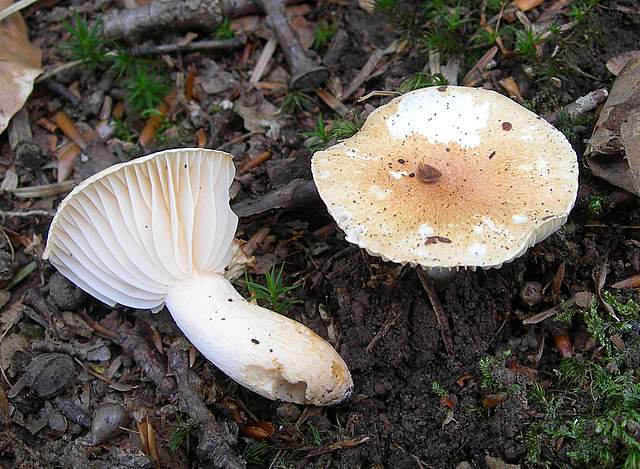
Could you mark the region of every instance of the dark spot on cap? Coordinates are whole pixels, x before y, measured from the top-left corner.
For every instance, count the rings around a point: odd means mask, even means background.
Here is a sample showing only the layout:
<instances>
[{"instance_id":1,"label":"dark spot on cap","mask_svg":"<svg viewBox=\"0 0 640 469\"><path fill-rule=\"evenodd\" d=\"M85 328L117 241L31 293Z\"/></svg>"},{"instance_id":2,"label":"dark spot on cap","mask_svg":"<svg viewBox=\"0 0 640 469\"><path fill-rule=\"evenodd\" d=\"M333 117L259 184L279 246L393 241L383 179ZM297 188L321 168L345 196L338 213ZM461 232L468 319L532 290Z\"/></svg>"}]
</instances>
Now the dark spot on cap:
<instances>
[{"instance_id":1,"label":"dark spot on cap","mask_svg":"<svg viewBox=\"0 0 640 469\"><path fill-rule=\"evenodd\" d=\"M425 245L441 243L449 244L452 242L449 238L441 236L430 236L425 239Z\"/></svg>"},{"instance_id":2,"label":"dark spot on cap","mask_svg":"<svg viewBox=\"0 0 640 469\"><path fill-rule=\"evenodd\" d=\"M399 162L397 163L404 164L405 164L406 161L403 159L401 158L397 160Z\"/></svg>"},{"instance_id":3,"label":"dark spot on cap","mask_svg":"<svg viewBox=\"0 0 640 469\"><path fill-rule=\"evenodd\" d=\"M232 298L228 298L228 302L233 302Z\"/></svg>"},{"instance_id":4,"label":"dark spot on cap","mask_svg":"<svg viewBox=\"0 0 640 469\"><path fill-rule=\"evenodd\" d=\"M502 129L505 131L510 131L512 128L512 124L509 122L503 122L502 125Z\"/></svg>"},{"instance_id":5,"label":"dark spot on cap","mask_svg":"<svg viewBox=\"0 0 640 469\"><path fill-rule=\"evenodd\" d=\"M258 340L254 338L253 339L252 337L251 342L255 344L259 344L260 343L259 340Z\"/></svg>"},{"instance_id":6,"label":"dark spot on cap","mask_svg":"<svg viewBox=\"0 0 640 469\"><path fill-rule=\"evenodd\" d=\"M436 89L441 92L445 92L447 90L447 86L440 86Z\"/></svg>"},{"instance_id":7,"label":"dark spot on cap","mask_svg":"<svg viewBox=\"0 0 640 469\"><path fill-rule=\"evenodd\" d=\"M495 156L496 152L497 151L492 151L491 154L489 154L488 158L491 159Z\"/></svg>"}]
</instances>

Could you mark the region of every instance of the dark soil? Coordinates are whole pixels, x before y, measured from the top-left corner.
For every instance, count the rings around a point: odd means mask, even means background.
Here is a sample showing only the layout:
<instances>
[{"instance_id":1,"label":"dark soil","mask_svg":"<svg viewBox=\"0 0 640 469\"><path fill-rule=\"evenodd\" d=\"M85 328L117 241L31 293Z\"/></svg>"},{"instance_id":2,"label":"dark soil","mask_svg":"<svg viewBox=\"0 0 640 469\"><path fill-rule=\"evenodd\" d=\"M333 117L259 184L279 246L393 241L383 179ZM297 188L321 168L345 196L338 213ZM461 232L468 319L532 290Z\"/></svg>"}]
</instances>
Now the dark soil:
<instances>
[{"instance_id":1,"label":"dark soil","mask_svg":"<svg viewBox=\"0 0 640 469\"><path fill-rule=\"evenodd\" d=\"M435 285L453 335L453 355L447 354L431 305L414 269L387 263L346 242L320 202L242 217L237 236L247 241L262 228L271 228L266 239L258 245L253 278L284 262L286 283L303 285L293 293L300 301L285 314L306 324L334 344L351 369L356 389L351 400L337 407L314 409L267 401L241 389L198 355L193 368L202 383L197 389L236 451L245 456L259 444L246 433L248 422L272 422L276 433L261 446L261 454L251 459L249 467L360 468L487 467L486 456L526 466L528 428L540 413L529 403L526 387L533 379L512 364L537 370L537 381L552 384L560 358L545 322L528 327L521 320L554 305L548 286L542 301L530 307L520 297L527 281L549 286L562 263L566 269L559 293L564 300L581 291L595 292L594 271L608 265L607 286L640 272L640 214L637 200L628 197L606 204L597 218L589 210L590 196L619 194L619 190L591 177L582 163L578 203L565 227L502 269L463 271ZM17 467L155 467L139 439L140 424L147 418L156 430L160 467L209 467L192 442L172 452L167 449L179 418L187 420L165 388L163 394L124 350L92 324L114 331L124 321L130 322L165 369L168 348L180 334L166 310L157 315L121 308L111 309L81 294L39 258L49 223L48 217L8 218L2 225L15 252L11 273L37 259L37 269L14 289L0 316L3 335L0 362L4 375L0 405L4 418L0 441L0 467ZM636 47L640 40L639 18L615 7L635 2L604 2L590 19L563 36L556 62L572 64L564 69L561 90L546 80L529 80L523 75L521 59L500 61L500 77L515 76L527 101L541 115L614 80L604 65L609 58ZM249 172L234 203L245 206L294 180L310 180L310 155L298 133L312 128L316 117L312 111L289 115L278 142L259 134L226 148L239 162L268 148L273 159ZM374 46L387 46L396 29L381 15L372 16L348 3L324 3L306 15L310 22L333 18L351 37L332 73L346 87L365 63ZM40 84L27 104L35 140L50 157L47 132L34 122L64 109L75 121L96 122L85 103L102 74L79 68L55 78L59 83L79 90L83 105L75 107ZM45 349L30 347L37 341L60 344L77 349L89 343L92 351L74 354L75 370L69 384L48 381L45 385L64 388L57 398L37 395L35 385L16 391L16 382L27 377L29 363ZM64 35L61 24L75 4L94 17L115 3L46 2L27 17L33 40L43 48L45 65L58 64L63 55L54 47ZM421 70L428 61L419 49L410 47L388 61L379 76L366 82L366 90L394 89L410 75ZM121 425L128 430L90 447L79 443L88 436L87 424L104 403L121 403L132 420ZM158 149L194 145L196 128L184 112L176 117L168 136L147 150L118 140L109 147L123 160ZM237 83L217 97L203 95L199 105L205 111L228 98L254 107L265 99L279 103L285 91L260 91ZM22 186L52 182L48 155L31 168L15 160L3 135L0 148L2 173L14 164ZM242 119L230 110L213 114L207 146L216 147L245 133ZM238 61L242 51L214 58L223 69L246 81L263 43L251 34L257 49L246 64ZM54 209L59 199L23 200L4 192L0 204L4 210ZM171 77L193 65L204 75L206 52L172 55ZM575 127L574 145L580 156L594 121L590 117ZM480 360L497 356L494 369L495 389L483 387ZM389 98L373 98L361 104L346 103L354 115L365 115ZM493 409L483 405L483 397L508 388L506 399ZM82 409L75 420L62 410L61 398ZM287 65L277 52L269 80ZM573 338L584 334L584 326L574 322L566 331ZM143 121L133 116L127 123L139 132ZM446 390L447 401L432 390L435 382ZM108 380L103 375L118 359L119 365ZM178 38L168 33L157 41L168 44ZM124 91L115 86L112 97L120 100ZM351 440L359 443L343 447L330 445ZM570 464L570 460L559 454L556 464ZM314 441L311 426L319 431L321 441ZM60 347L55 352L72 353Z\"/></svg>"}]
</instances>

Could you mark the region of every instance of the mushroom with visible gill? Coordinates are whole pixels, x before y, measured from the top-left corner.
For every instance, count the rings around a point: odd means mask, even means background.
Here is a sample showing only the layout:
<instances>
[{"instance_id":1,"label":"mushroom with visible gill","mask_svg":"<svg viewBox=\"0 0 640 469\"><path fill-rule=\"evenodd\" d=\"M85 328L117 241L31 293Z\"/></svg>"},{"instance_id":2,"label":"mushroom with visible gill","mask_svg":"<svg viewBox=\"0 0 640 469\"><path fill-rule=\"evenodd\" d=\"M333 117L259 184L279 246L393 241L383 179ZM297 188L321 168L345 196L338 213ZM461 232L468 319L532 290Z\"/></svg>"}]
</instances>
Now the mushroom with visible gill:
<instances>
[{"instance_id":1,"label":"mushroom with visible gill","mask_svg":"<svg viewBox=\"0 0 640 469\"><path fill-rule=\"evenodd\" d=\"M448 276L460 268L496 268L524 254L529 247L544 239L564 224L575 202L578 183L577 156L564 135L538 116L504 96L489 90L453 86L442 86L417 90L398 97L371 113L361 130L352 137L314 155L312 162L313 178L329 212L346 235L347 240L386 260L421 267L431 277ZM425 275L418 269L422 281Z\"/></svg>"},{"instance_id":2,"label":"mushroom with visible gill","mask_svg":"<svg viewBox=\"0 0 640 469\"><path fill-rule=\"evenodd\" d=\"M180 329L202 354L236 382L267 398L306 404L325 405L338 403L350 395L353 385L349 370L340 356L328 343L302 324L246 301L223 275L233 267L234 239L238 218L229 207L229 190L235 171L231 155L223 152L200 149L178 149L160 152L110 167L82 182L61 202L51 225L44 255L64 275L84 290L108 305L118 304L157 311L166 305Z\"/></svg>"}]
</instances>

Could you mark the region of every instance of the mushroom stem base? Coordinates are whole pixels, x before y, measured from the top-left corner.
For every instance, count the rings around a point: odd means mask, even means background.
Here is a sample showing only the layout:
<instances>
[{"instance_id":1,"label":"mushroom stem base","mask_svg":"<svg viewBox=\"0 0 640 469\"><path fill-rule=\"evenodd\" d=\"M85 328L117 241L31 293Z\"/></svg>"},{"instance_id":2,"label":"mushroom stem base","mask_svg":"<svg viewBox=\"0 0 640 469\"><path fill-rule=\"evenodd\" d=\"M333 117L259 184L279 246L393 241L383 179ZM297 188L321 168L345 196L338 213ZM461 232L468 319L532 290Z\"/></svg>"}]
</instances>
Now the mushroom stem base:
<instances>
[{"instance_id":1,"label":"mushroom stem base","mask_svg":"<svg viewBox=\"0 0 640 469\"><path fill-rule=\"evenodd\" d=\"M345 363L332 346L304 325L264 308L247 302L221 274L193 277L173 287L166 298L166 305L180 329L198 350L228 376L243 386L269 399L278 399L302 404L323 405L335 404L350 396L353 386L351 376Z\"/></svg>"}]
</instances>

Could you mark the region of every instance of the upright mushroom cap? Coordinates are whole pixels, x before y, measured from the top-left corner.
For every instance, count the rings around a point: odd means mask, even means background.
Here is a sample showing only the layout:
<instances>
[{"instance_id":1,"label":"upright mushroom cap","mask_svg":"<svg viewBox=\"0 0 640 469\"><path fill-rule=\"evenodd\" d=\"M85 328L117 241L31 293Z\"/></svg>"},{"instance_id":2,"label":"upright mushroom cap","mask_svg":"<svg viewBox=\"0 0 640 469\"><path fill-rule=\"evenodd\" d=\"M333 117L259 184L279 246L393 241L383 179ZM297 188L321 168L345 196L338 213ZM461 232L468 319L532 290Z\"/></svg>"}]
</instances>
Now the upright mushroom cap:
<instances>
[{"instance_id":1,"label":"upright mushroom cap","mask_svg":"<svg viewBox=\"0 0 640 469\"><path fill-rule=\"evenodd\" d=\"M565 222L576 198L578 182L577 156L564 135L541 118L508 98L492 91L453 86L417 90L401 96L371 113L361 130L351 138L313 156L312 165L314 179L330 213L346 234L346 239L387 260L432 268L497 267L522 255L526 249L550 235Z\"/></svg>"},{"instance_id":2,"label":"upright mushroom cap","mask_svg":"<svg viewBox=\"0 0 640 469\"><path fill-rule=\"evenodd\" d=\"M80 287L108 305L119 303L126 306L159 310L165 303L179 327L201 353L235 381L265 397L315 405L326 405L340 402L350 395L353 385L347 366L331 345L305 326L284 316L247 302L233 287L224 275L234 255L234 237L238 220L229 205L229 190L235 171L231 155L222 152L198 149L180 149L161 152L108 168L80 184L61 203L51 225L44 255L64 275Z\"/></svg>"}]
</instances>

